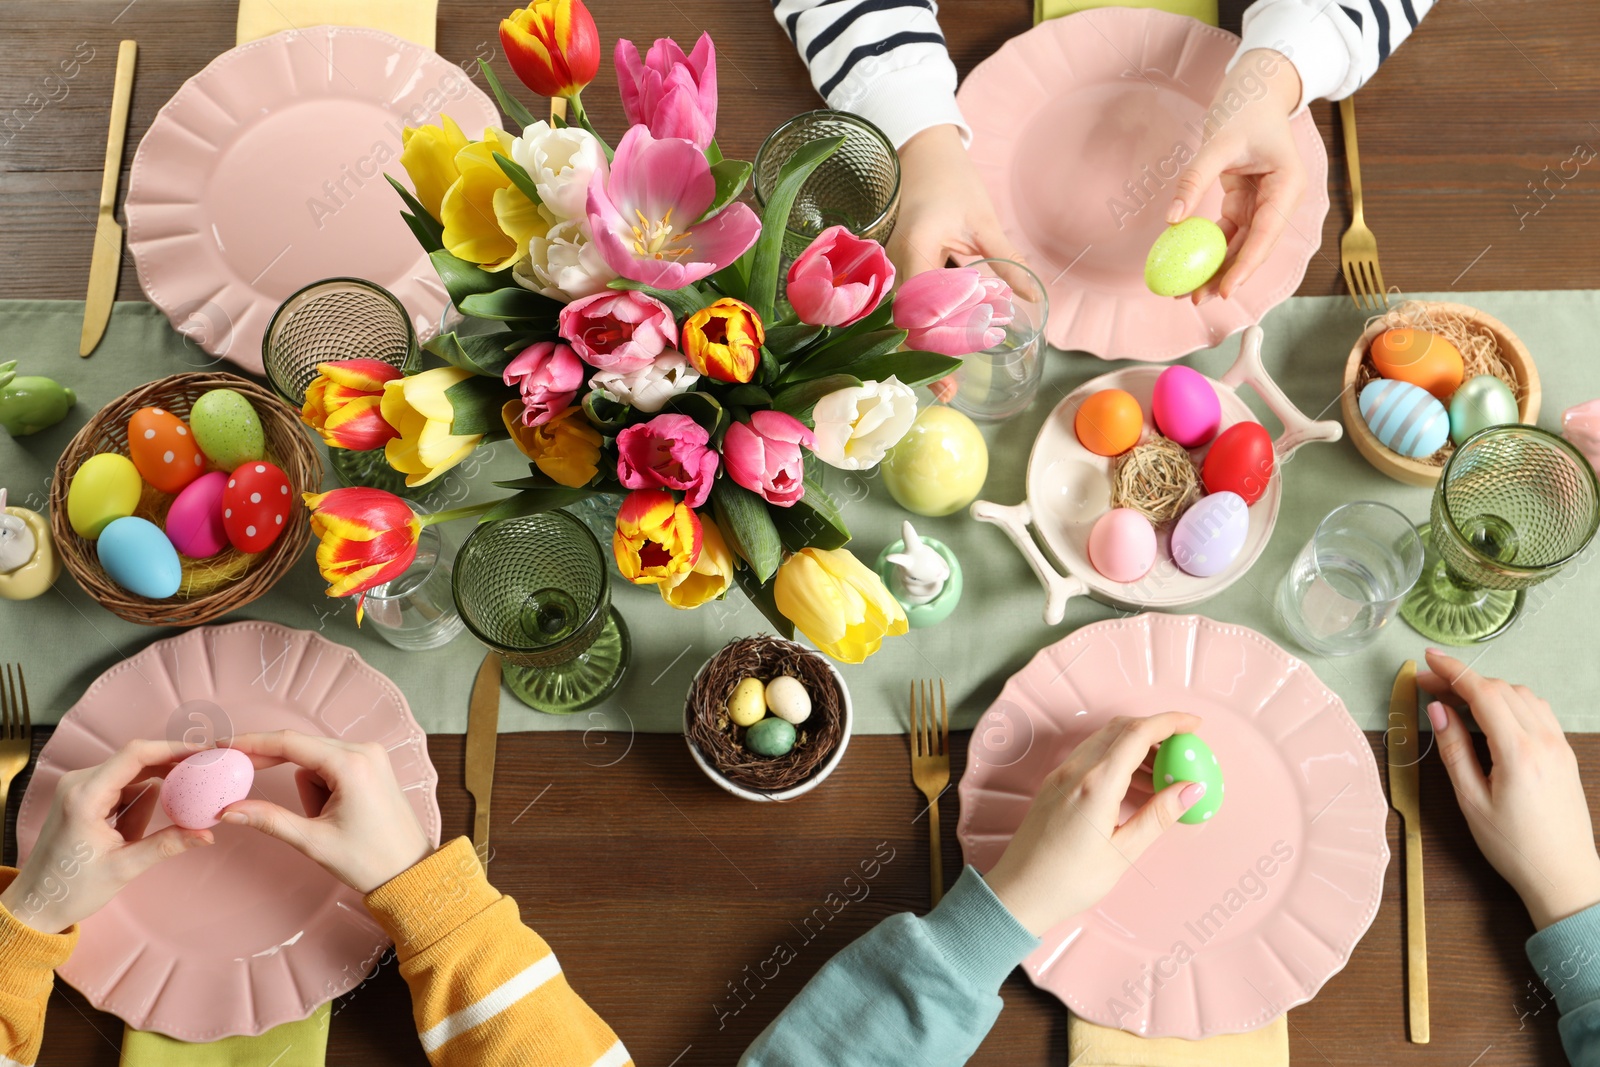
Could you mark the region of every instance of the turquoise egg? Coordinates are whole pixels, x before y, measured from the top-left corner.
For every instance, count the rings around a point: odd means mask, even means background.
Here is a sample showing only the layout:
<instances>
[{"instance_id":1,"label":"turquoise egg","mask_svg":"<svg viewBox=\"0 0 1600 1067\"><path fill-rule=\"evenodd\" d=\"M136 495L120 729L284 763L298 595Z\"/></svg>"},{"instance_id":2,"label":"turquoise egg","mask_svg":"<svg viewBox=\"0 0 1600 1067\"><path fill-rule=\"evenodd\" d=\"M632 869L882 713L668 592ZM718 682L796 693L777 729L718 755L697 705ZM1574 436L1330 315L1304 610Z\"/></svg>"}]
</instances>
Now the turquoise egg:
<instances>
[{"instance_id":1,"label":"turquoise egg","mask_svg":"<svg viewBox=\"0 0 1600 1067\"><path fill-rule=\"evenodd\" d=\"M131 516L117 519L105 527L96 544L100 562L113 581L134 594L152 599L163 599L177 594L182 578L181 562L173 545L160 528L145 519Z\"/></svg>"},{"instance_id":2,"label":"turquoise egg","mask_svg":"<svg viewBox=\"0 0 1600 1067\"><path fill-rule=\"evenodd\" d=\"M1421 458L1431 455L1445 444L1450 435L1450 420L1444 406L1423 388L1399 380L1379 379L1371 382L1361 391L1358 403L1360 412L1374 434L1384 446L1397 453L1412 458Z\"/></svg>"},{"instance_id":3,"label":"turquoise egg","mask_svg":"<svg viewBox=\"0 0 1600 1067\"><path fill-rule=\"evenodd\" d=\"M1152 786L1157 792L1179 782L1204 782L1207 787L1206 795L1180 817L1179 822L1194 824L1209 821L1221 807L1225 791L1220 764L1209 746L1196 734L1180 733L1171 736L1159 746L1153 763Z\"/></svg>"},{"instance_id":4,"label":"turquoise egg","mask_svg":"<svg viewBox=\"0 0 1600 1067\"><path fill-rule=\"evenodd\" d=\"M783 756L791 751L796 739L796 730L792 724L783 719L774 716L761 719L745 732L744 743L747 748L759 755L771 757Z\"/></svg>"},{"instance_id":5,"label":"turquoise egg","mask_svg":"<svg viewBox=\"0 0 1600 1067\"><path fill-rule=\"evenodd\" d=\"M1449 405L1450 437L1458 446L1475 433L1492 426L1516 423L1520 421L1520 413L1515 394L1503 381L1491 375L1479 375L1463 383L1451 397Z\"/></svg>"}]
</instances>

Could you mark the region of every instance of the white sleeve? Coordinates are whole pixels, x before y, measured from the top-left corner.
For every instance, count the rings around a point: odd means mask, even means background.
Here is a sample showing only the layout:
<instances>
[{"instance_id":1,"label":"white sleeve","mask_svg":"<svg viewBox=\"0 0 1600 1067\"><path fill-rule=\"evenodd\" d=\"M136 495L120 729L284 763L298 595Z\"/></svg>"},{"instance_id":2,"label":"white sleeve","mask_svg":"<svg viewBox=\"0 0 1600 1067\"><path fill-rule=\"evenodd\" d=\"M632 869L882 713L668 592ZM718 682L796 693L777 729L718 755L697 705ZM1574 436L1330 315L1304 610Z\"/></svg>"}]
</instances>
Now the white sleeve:
<instances>
[{"instance_id":1,"label":"white sleeve","mask_svg":"<svg viewBox=\"0 0 1600 1067\"><path fill-rule=\"evenodd\" d=\"M1256 0L1243 16L1242 40L1234 61L1247 50L1262 48L1278 50L1293 62L1302 80L1302 105L1313 98L1339 99L1354 93L1406 39L1432 7L1435 0Z\"/></svg>"},{"instance_id":2,"label":"white sleeve","mask_svg":"<svg viewBox=\"0 0 1600 1067\"><path fill-rule=\"evenodd\" d=\"M936 125L953 124L959 128L965 143L971 135L955 101L957 77L937 21L936 0L772 0L773 11L808 67L813 84L831 108L858 114L880 127L897 148L918 132Z\"/></svg>"}]
</instances>

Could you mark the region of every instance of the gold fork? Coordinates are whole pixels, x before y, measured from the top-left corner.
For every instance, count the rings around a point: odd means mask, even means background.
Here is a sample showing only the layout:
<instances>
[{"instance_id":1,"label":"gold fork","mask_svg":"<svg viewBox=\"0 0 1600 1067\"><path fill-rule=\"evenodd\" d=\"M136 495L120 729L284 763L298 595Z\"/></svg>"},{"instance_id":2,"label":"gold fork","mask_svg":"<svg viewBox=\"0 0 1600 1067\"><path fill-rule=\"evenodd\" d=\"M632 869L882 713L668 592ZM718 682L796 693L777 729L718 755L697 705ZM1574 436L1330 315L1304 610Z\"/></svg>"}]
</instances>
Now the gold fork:
<instances>
[{"instance_id":1,"label":"gold fork","mask_svg":"<svg viewBox=\"0 0 1600 1067\"><path fill-rule=\"evenodd\" d=\"M931 848L931 903L936 906L943 897L943 880L938 799L950 782L948 709L943 678L939 682L939 716L934 715L932 680L921 682L921 698L919 702L919 684L913 680L911 687L912 774L914 783L927 799Z\"/></svg>"},{"instance_id":2,"label":"gold fork","mask_svg":"<svg viewBox=\"0 0 1600 1067\"><path fill-rule=\"evenodd\" d=\"M1376 236L1364 222L1362 186L1353 96L1339 100L1352 204L1352 222L1341 238L1341 259L1343 275L1352 298L1358 308L1374 311L1387 309L1388 297L1379 262Z\"/></svg>"},{"instance_id":3,"label":"gold fork","mask_svg":"<svg viewBox=\"0 0 1600 1067\"><path fill-rule=\"evenodd\" d=\"M0 856L4 855L4 814L12 781L28 764L31 757L31 715L21 664L14 667L6 665L0 675Z\"/></svg>"}]
</instances>

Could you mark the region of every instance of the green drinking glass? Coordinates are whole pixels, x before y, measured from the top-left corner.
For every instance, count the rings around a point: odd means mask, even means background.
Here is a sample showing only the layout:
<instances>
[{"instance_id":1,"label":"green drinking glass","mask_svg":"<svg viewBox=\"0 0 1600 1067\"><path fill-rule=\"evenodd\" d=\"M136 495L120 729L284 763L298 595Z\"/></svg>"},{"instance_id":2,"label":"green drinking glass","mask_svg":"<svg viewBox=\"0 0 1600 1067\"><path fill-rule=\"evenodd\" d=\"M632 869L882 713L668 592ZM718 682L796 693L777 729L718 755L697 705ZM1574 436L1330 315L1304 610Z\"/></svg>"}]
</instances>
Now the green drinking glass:
<instances>
[{"instance_id":1,"label":"green drinking glass","mask_svg":"<svg viewBox=\"0 0 1600 1067\"><path fill-rule=\"evenodd\" d=\"M1418 532L1428 547L1420 580L1402 603L1400 614L1419 633L1436 642L1460 646L1490 639L1504 632L1523 608L1526 590L1554 576L1589 545L1600 525L1600 489L1593 468L1571 444L1556 435L1529 425L1503 425L1482 430L1454 450L1435 488L1430 523Z\"/></svg>"},{"instance_id":2,"label":"green drinking glass","mask_svg":"<svg viewBox=\"0 0 1600 1067\"><path fill-rule=\"evenodd\" d=\"M561 510L480 524L460 549L454 570L454 597L460 616L477 639L501 656L503 677L508 687L525 704L544 713L570 714L597 704L617 688L627 668L631 649L626 625L611 604L605 555L599 542L579 520Z\"/></svg>"},{"instance_id":3,"label":"green drinking glass","mask_svg":"<svg viewBox=\"0 0 1600 1067\"><path fill-rule=\"evenodd\" d=\"M901 173L897 151L884 133L870 121L850 113L823 109L797 115L774 131L761 146L754 161L752 180L757 199L763 209L775 190L782 165L810 142L840 136L844 142L804 181L790 211L782 248L786 262L798 256L821 231L841 224L855 236L886 243L893 230L899 210Z\"/></svg>"}]
</instances>

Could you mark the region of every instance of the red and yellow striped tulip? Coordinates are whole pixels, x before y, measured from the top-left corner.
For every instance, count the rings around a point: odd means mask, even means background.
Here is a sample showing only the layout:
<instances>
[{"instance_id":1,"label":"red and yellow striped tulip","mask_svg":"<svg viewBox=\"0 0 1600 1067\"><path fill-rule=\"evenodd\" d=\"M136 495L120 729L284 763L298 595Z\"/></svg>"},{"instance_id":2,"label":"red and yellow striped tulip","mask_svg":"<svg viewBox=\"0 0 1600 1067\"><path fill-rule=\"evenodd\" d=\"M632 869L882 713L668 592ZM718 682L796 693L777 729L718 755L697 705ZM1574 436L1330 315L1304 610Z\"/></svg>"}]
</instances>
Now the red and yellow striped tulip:
<instances>
[{"instance_id":1,"label":"red and yellow striped tulip","mask_svg":"<svg viewBox=\"0 0 1600 1067\"><path fill-rule=\"evenodd\" d=\"M749 382L759 366L764 335L764 326L753 308L738 300L725 297L694 313L686 319L680 332L681 348L697 372L718 381L744 383Z\"/></svg>"},{"instance_id":2,"label":"red and yellow striped tulip","mask_svg":"<svg viewBox=\"0 0 1600 1067\"><path fill-rule=\"evenodd\" d=\"M526 7L515 10L500 23L500 39L508 61L519 78L533 92L546 97L573 97L593 80L599 69L600 46L597 28L591 14L580 0L535 0Z\"/></svg>"},{"instance_id":3,"label":"red and yellow striped tulip","mask_svg":"<svg viewBox=\"0 0 1600 1067\"><path fill-rule=\"evenodd\" d=\"M336 489L321 494L304 493L303 499L310 512L311 531L319 542L315 557L320 574L329 584L328 597L358 596L357 623L362 620L365 592L402 574L414 559L423 524L420 517L399 496L377 489L357 487Z\"/></svg>"},{"instance_id":4,"label":"red and yellow striped tulip","mask_svg":"<svg viewBox=\"0 0 1600 1067\"><path fill-rule=\"evenodd\" d=\"M329 447L365 451L381 448L399 433L381 415L381 404L385 383L403 377L400 370L380 360L363 358L318 364L318 376L307 386L301 417L305 423L315 429Z\"/></svg>"},{"instance_id":5,"label":"red and yellow striped tulip","mask_svg":"<svg viewBox=\"0 0 1600 1067\"><path fill-rule=\"evenodd\" d=\"M622 575L634 584L659 584L690 572L699 561L702 553L703 531L701 521L692 509L676 500L672 493L660 490L638 490L629 494L619 509L613 543L614 555Z\"/></svg>"},{"instance_id":6,"label":"red and yellow striped tulip","mask_svg":"<svg viewBox=\"0 0 1600 1067\"><path fill-rule=\"evenodd\" d=\"M693 609L725 595L734 579L736 563L716 522L708 517L701 517L702 549L699 559L690 570L669 578L658 585L662 598L669 606L679 609Z\"/></svg>"}]
</instances>

